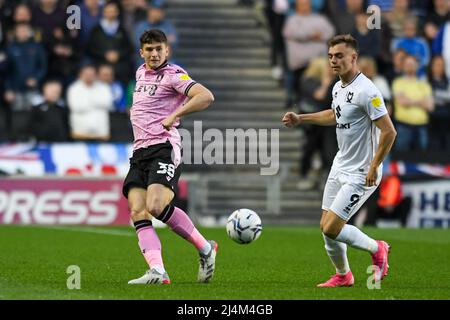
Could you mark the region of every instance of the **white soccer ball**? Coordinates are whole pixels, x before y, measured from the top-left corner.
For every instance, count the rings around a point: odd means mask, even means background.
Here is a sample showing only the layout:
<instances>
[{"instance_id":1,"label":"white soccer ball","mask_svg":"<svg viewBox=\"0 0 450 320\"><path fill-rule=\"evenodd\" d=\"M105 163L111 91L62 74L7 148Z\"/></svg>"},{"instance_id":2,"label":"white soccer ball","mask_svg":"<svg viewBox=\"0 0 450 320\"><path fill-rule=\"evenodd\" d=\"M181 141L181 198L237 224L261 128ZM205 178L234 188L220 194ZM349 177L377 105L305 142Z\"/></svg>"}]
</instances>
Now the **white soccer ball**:
<instances>
[{"instance_id":1,"label":"white soccer ball","mask_svg":"<svg viewBox=\"0 0 450 320\"><path fill-rule=\"evenodd\" d=\"M228 219L226 227L227 233L230 238L236 242L240 244L247 244L252 242L259 238L261 234L262 230L262 225L261 220L257 213L251 210L247 209L238 209L231 214Z\"/></svg>"}]
</instances>

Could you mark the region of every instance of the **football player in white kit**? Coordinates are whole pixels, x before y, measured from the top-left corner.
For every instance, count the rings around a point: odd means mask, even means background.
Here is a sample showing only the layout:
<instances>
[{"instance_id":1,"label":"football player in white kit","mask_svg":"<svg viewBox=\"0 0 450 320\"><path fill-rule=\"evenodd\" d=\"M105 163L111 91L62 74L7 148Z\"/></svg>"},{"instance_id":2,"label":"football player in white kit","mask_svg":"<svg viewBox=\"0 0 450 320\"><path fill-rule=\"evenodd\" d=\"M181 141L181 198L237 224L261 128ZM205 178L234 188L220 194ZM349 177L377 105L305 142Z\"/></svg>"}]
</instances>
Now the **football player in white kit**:
<instances>
[{"instance_id":1,"label":"football player in white kit","mask_svg":"<svg viewBox=\"0 0 450 320\"><path fill-rule=\"evenodd\" d=\"M389 116L381 93L369 79L359 71L357 66L358 52L358 42L350 35L338 35L329 41L329 50L328 55L331 68L340 79L335 85L332 91L333 101L330 109L316 113L304 114L286 113L282 120L288 128L304 124L312 124L324 126L335 126L339 150L336 155L324 190L320 226L325 243L325 248L337 272L327 281L318 285L318 287L330 287L353 286L354 278L349 266L346 252L347 245L371 253L372 263L375 267L375 280L380 281L388 272L388 257L390 246L384 241L374 240L354 226L346 224L374 191L381 180L382 170L382 162L391 149L396 136L396 131Z\"/></svg>"}]
</instances>

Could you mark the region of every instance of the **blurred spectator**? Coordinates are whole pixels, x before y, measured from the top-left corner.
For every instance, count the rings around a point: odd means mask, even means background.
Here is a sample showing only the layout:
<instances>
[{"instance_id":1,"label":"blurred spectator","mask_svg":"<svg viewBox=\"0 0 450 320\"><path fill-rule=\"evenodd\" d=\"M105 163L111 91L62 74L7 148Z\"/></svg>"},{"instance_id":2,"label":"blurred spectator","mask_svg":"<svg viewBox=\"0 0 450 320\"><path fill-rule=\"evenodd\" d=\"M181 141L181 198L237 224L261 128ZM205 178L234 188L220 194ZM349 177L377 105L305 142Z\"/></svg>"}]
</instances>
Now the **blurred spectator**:
<instances>
[{"instance_id":1,"label":"blurred spectator","mask_svg":"<svg viewBox=\"0 0 450 320\"><path fill-rule=\"evenodd\" d=\"M147 10L147 19L138 23L135 27L134 37L136 49L140 49L140 44L139 39L143 32L149 29L153 29L154 28L162 30L166 34L169 44L172 48L176 48L178 42L178 38L176 28L171 22L166 19L166 13L165 11L166 5L162 4L158 5L152 4Z\"/></svg>"},{"instance_id":2,"label":"blurred spectator","mask_svg":"<svg viewBox=\"0 0 450 320\"><path fill-rule=\"evenodd\" d=\"M30 23L31 25L32 19L32 12L29 6L25 3L19 3L14 9L13 19L13 23L15 24L20 23Z\"/></svg>"},{"instance_id":3,"label":"blurred spectator","mask_svg":"<svg viewBox=\"0 0 450 320\"><path fill-rule=\"evenodd\" d=\"M65 28L66 20L67 18L66 13L58 4L58 0L39 0L39 5L33 8L32 13L32 24L36 32L40 32L40 37L44 45L48 48L48 45L53 35L55 29Z\"/></svg>"},{"instance_id":4,"label":"blurred spectator","mask_svg":"<svg viewBox=\"0 0 450 320\"><path fill-rule=\"evenodd\" d=\"M9 27L11 23L13 11L13 6L12 1L6 0L0 0L0 49L4 49L6 45L7 37L7 32Z\"/></svg>"},{"instance_id":5,"label":"blurred spectator","mask_svg":"<svg viewBox=\"0 0 450 320\"><path fill-rule=\"evenodd\" d=\"M424 29L425 35L428 41L431 42L435 39L439 32L439 31L444 25L449 18L450 8L450 2L447 0L433 0L433 11L429 12L426 18L425 23Z\"/></svg>"},{"instance_id":6,"label":"blurred spectator","mask_svg":"<svg viewBox=\"0 0 450 320\"><path fill-rule=\"evenodd\" d=\"M4 85L4 81L0 81L0 142L7 138L7 133L9 132L8 128L10 123L10 110L5 107L4 97L5 89ZM6 54L4 50L0 46L0 79L6 79L6 70L7 66L6 59Z\"/></svg>"},{"instance_id":7,"label":"blurred spectator","mask_svg":"<svg viewBox=\"0 0 450 320\"><path fill-rule=\"evenodd\" d=\"M409 10L409 0L393 0L393 10L386 13L385 12L385 16L387 20L392 33L393 37L400 37L404 36L404 22L409 18L414 17Z\"/></svg>"},{"instance_id":8,"label":"blurred spectator","mask_svg":"<svg viewBox=\"0 0 450 320\"><path fill-rule=\"evenodd\" d=\"M126 94L125 92L126 100L127 111L128 113L131 107L132 107L133 101L133 97L136 84L136 83L135 79L132 79L128 84L126 87Z\"/></svg>"},{"instance_id":9,"label":"blurred spectator","mask_svg":"<svg viewBox=\"0 0 450 320\"><path fill-rule=\"evenodd\" d=\"M171 47L169 60L172 58L178 44L178 38L177 31L174 25L164 17L166 17L165 7L164 3L152 3L152 5L148 8L147 13L147 19L138 23L135 27L134 36L135 58L135 66L136 68L142 64L142 59L138 53L140 48L140 43L139 39L143 32L149 29L159 29L165 33L168 39L168 43Z\"/></svg>"},{"instance_id":10,"label":"blurred spectator","mask_svg":"<svg viewBox=\"0 0 450 320\"><path fill-rule=\"evenodd\" d=\"M33 107L30 118L30 124L31 134L37 141L54 142L68 141L69 137L68 115L67 110L61 98L62 96L62 84L54 80L49 80L43 84L43 92L44 102L41 103Z\"/></svg>"},{"instance_id":11,"label":"blurred spectator","mask_svg":"<svg viewBox=\"0 0 450 320\"><path fill-rule=\"evenodd\" d=\"M326 0L311 0L312 11L317 13L318 12L323 12L325 10L326 4Z\"/></svg>"},{"instance_id":12,"label":"blurred spectator","mask_svg":"<svg viewBox=\"0 0 450 320\"><path fill-rule=\"evenodd\" d=\"M115 80L114 71L112 66L105 64L101 64L98 69L98 80L108 85L111 91L113 98L114 106L114 110L120 112L126 112L127 108L125 91L124 87L120 82Z\"/></svg>"},{"instance_id":13,"label":"blurred spectator","mask_svg":"<svg viewBox=\"0 0 450 320\"><path fill-rule=\"evenodd\" d=\"M122 19L123 25L128 35L129 39L134 39L135 35L134 33L135 25L146 18L146 14L148 6L147 0L121 0L122 12Z\"/></svg>"},{"instance_id":14,"label":"blurred spectator","mask_svg":"<svg viewBox=\"0 0 450 320\"><path fill-rule=\"evenodd\" d=\"M446 69L446 75L449 80L450 78L450 16L449 19L441 28L432 45L432 51L433 55L440 55L444 58Z\"/></svg>"},{"instance_id":15,"label":"blurred spectator","mask_svg":"<svg viewBox=\"0 0 450 320\"><path fill-rule=\"evenodd\" d=\"M322 12L326 11L327 7L327 1L325 0L310 0L311 4L312 12L316 13L318 12ZM287 13L288 15L295 14L296 8L296 0L288 0L289 5L289 9Z\"/></svg>"},{"instance_id":16,"label":"blurred spectator","mask_svg":"<svg viewBox=\"0 0 450 320\"><path fill-rule=\"evenodd\" d=\"M405 20L403 24L404 32L404 36L393 39L392 50L393 52L398 49L402 49L406 51L409 55L415 56L419 64L418 73L419 77L426 75L426 68L430 60L430 50L426 41L422 38L417 36L417 18L413 17Z\"/></svg>"},{"instance_id":17,"label":"blurred spectator","mask_svg":"<svg viewBox=\"0 0 450 320\"><path fill-rule=\"evenodd\" d=\"M392 68L387 71L384 73L388 81L392 86L392 83L396 78L401 76L403 73L403 69L404 61L407 55L406 51L402 49L397 49L392 55Z\"/></svg>"},{"instance_id":18,"label":"blurred spectator","mask_svg":"<svg viewBox=\"0 0 450 320\"><path fill-rule=\"evenodd\" d=\"M445 63L442 56L434 56L431 62L429 70L429 80L433 90L433 95L435 103L435 109L430 116L430 149L438 151L450 150L450 131L449 127L450 121L450 90L449 81L445 75Z\"/></svg>"},{"instance_id":19,"label":"blurred spectator","mask_svg":"<svg viewBox=\"0 0 450 320\"><path fill-rule=\"evenodd\" d=\"M271 31L271 57L272 77L277 80L281 80L284 72L287 67L286 60L285 44L283 39L282 32L285 21L286 15L289 9L289 0L265 0L266 6L265 8L267 20Z\"/></svg>"},{"instance_id":20,"label":"blurred spectator","mask_svg":"<svg viewBox=\"0 0 450 320\"><path fill-rule=\"evenodd\" d=\"M62 83L64 88L75 79L77 67L81 58L81 51L77 40L78 32L70 30L66 28L55 28L50 38L48 45L48 52L49 56L48 60L49 65L48 78L58 78Z\"/></svg>"},{"instance_id":21,"label":"blurred spectator","mask_svg":"<svg viewBox=\"0 0 450 320\"><path fill-rule=\"evenodd\" d=\"M84 0L80 7L80 11L81 15L80 20L81 21L80 38L81 44L84 46L87 42L91 33L92 29L100 23L102 8L100 4L100 0Z\"/></svg>"},{"instance_id":22,"label":"blurred spectator","mask_svg":"<svg viewBox=\"0 0 450 320\"><path fill-rule=\"evenodd\" d=\"M387 73L392 73L393 64L392 61L392 41L393 37L392 32L389 26L387 19L382 16L381 22L380 29L376 30L372 30L380 35L380 48L378 49L377 64L381 73L385 74L388 79Z\"/></svg>"},{"instance_id":23,"label":"blurred spectator","mask_svg":"<svg viewBox=\"0 0 450 320\"><path fill-rule=\"evenodd\" d=\"M113 98L109 87L104 83L97 81L95 67L91 65L85 65L80 70L78 80L71 84L68 89L67 100L70 113L70 117L71 137L76 140L108 140L110 135L109 112L113 107Z\"/></svg>"},{"instance_id":24,"label":"blurred spectator","mask_svg":"<svg viewBox=\"0 0 450 320\"><path fill-rule=\"evenodd\" d=\"M380 8L382 12L388 12L392 11L393 5L393 0L368 0L368 5L376 5Z\"/></svg>"},{"instance_id":25,"label":"blurred spectator","mask_svg":"<svg viewBox=\"0 0 450 320\"><path fill-rule=\"evenodd\" d=\"M300 113L306 113L319 112L330 108L331 103L332 89L336 82L336 78L333 74L329 66L327 58L321 57L312 60L309 65L302 78L302 90L301 94L303 98L300 104ZM311 125L302 126L306 137L306 143L302 148L302 157L300 163L300 181L297 187L302 190L307 190L318 186L318 180L314 181L311 174L312 160L316 151L320 154L320 158L322 163L322 168L327 168L332 165L332 160L337 149L336 141L335 137L330 138L330 131L332 136L335 135L335 127L329 127L329 129ZM331 141L334 145L329 145Z\"/></svg>"},{"instance_id":26,"label":"blurred spectator","mask_svg":"<svg viewBox=\"0 0 450 320\"><path fill-rule=\"evenodd\" d=\"M18 23L15 27L15 40L6 48L8 63L8 69L6 79L6 85L5 100L10 103L13 111L25 110L31 107L33 97L36 96L38 88L46 73L47 69L47 60L45 51L41 44L36 42L31 38L32 32L31 26L26 23Z\"/></svg>"},{"instance_id":27,"label":"blurred spectator","mask_svg":"<svg viewBox=\"0 0 450 320\"><path fill-rule=\"evenodd\" d=\"M387 220L395 220L399 221L402 227L406 227L409 213L412 205L412 200L410 196L405 197L402 190L402 184L400 178L394 175L384 175L381 181L380 186L374 194L375 196L370 198L370 200L366 203L368 208L368 214L365 223L367 225L376 225L378 219Z\"/></svg>"},{"instance_id":28,"label":"blurred spectator","mask_svg":"<svg viewBox=\"0 0 450 320\"><path fill-rule=\"evenodd\" d=\"M358 61L360 70L365 76L369 78L380 91L382 95L389 113L392 114L392 107L391 103L392 99L392 95L389 84L385 77L379 74L378 73L376 62L373 58L369 57L362 57L358 59Z\"/></svg>"},{"instance_id":29,"label":"blurred spectator","mask_svg":"<svg viewBox=\"0 0 450 320\"><path fill-rule=\"evenodd\" d=\"M103 9L103 17L98 25L93 28L86 47L88 55L97 64L110 64L113 66L117 79L124 84L128 83L129 79L131 78L132 70L130 63L130 57L132 57L132 45L125 30L121 24L119 18L119 8L117 4L113 2L107 2Z\"/></svg>"},{"instance_id":30,"label":"blurred spectator","mask_svg":"<svg viewBox=\"0 0 450 320\"><path fill-rule=\"evenodd\" d=\"M367 26L367 21L369 16L366 12L361 12L356 15L356 22L355 29L353 29L351 33L354 38L358 41L359 47L359 56L369 56L377 60L381 50L381 32L378 30L369 30Z\"/></svg>"},{"instance_id":31,"label":"blurred spectator","mask_svg":"<svg viewBox=\"0 0 450 320\"><path fill-rule=\"evenodd\" d=\"M356 25L355 16L360 13L365 11L364 4L364 0L345 0L345 9L339 9L332 14L334 24L336 28L336 34L350 34L354 29L355 31Z\"/></svg>"},{"instance_id":32,"label":"blurred spectator","mask_svg":"<svg viewBox=\"0 0 450 320\"><path fill-rule=\"evenodd\" d=\"M283 29L283 35L286 41L288 67L290 71L288 82L288 100L285 107L289 107L293 104L299 102L300 82L302 75L306 69L310 60L318 56L326 55L327 51L327 42L334 34L334 28L327 18L320 14L312 13L310 0L296 0L296 14L289 16L287 19Z\"/></svg>"},{"instance_id":33,"label":"blurred spectator","mask_svg":"<svg viewBox=\"0 0 450 320\"><path fill-rule=\"evenodd\" d=\"M418 62L414 56L409 55L405 58L404 65L404 76L395 79L393 83L394 109L394 116L396 123L396 128L398 133L394 149L397 151L426 150L428 145L428 136L427 127L429 120L429 113L433 111L434 107L432 92L431 86L426 79L422 80L417 77Z\"/></svg>"},{"instance_id":34,"label":"blurred spectator","mask_svg":"<svg viewBox=\"0 0 450 320\"><path fill-rule=\"evenodd\" d=\"M31 24L32 18L32 13L30 7L25 3L19 3L11 8L12 12L11 20L6 15L4 20L2 19L1 23L4 24L4 34L5 42L12 42L14 39L14 28L16 24L22 23L26 23ZM10 13L4 12L5 15ZM33 36L34 38L34 31ZM4 9L7 10L7 8Z\"/></svg>"}]
</instances>

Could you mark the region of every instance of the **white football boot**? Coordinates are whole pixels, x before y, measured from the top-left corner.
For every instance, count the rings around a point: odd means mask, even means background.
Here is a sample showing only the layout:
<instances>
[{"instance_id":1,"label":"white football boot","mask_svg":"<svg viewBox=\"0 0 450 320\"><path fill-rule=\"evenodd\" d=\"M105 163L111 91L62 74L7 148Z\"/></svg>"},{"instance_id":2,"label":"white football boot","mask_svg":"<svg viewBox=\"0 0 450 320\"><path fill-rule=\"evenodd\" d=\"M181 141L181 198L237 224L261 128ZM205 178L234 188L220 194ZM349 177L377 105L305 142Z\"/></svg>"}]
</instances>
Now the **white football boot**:
<instances>
[{"instance_id":1,"label":"white football boot","mask_svg":"<svg viewBox=\"0 0 450 320\"><path fill-rule=\"evenodd\" d=\"M218 246L216 242L212 240L209 241L211 248L210 252L206 255L204 255L200 253L199 265L198 278L198 282L205 283L209 282L212 278L214 273L215 267L215 260L218 249Z\"/></svg>"},{"instance_id":2,"label":"white football boot","mask_svg":"<svg viewBox=\"0 0 450 320\"><path fill-rule=\"evenodd\" d=\"M167 273L168 272L161 273L154 269L151 269L146 271L146 272L142 277L135 279L129 281L128 284L170 284L170 279Z\"/></svg>"}]
</instances>

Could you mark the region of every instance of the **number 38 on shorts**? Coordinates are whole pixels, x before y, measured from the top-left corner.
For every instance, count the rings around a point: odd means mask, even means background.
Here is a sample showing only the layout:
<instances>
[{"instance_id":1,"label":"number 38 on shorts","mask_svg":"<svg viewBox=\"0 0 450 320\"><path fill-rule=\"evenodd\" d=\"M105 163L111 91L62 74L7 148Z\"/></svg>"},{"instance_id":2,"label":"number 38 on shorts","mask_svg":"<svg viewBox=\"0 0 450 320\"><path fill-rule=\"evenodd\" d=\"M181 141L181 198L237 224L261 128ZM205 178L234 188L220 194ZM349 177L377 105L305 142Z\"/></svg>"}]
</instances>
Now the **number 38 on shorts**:
<instances>
[{"instance_id":1,"label":"number 38 on shorts","mask_svg":"<svg viewBox=\"0 0 450 320\"><path fill-rule=\"evenodd\" d=\"M170 179L174 177L175 173L175 166L174 164L159 162L158 161L159 169L156 173L158 174L167 175Z\"/></svg>"}]
</instances>

